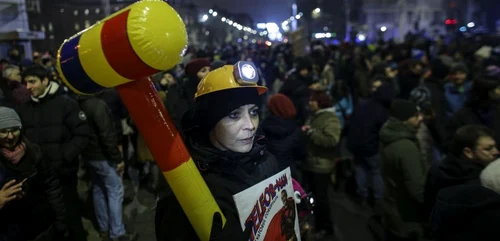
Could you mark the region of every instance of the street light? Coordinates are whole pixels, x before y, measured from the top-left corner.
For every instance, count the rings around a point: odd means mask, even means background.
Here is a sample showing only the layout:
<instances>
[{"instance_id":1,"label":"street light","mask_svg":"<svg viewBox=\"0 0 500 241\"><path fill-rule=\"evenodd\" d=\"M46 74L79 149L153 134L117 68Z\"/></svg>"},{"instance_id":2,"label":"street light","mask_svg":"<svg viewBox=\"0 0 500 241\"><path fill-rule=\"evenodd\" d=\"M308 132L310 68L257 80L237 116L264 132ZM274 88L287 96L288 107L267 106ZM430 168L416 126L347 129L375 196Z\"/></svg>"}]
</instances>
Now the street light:
<instances>
[{"instance_id":1,"label":"street light","mask_svg":"<svg viewBox=\"0 0 500 241\"><path fill-rule=\"evenodd\" d=\"M475 23L473 22L469 22L467 25L467 27L471 28L475 27Z\"/></svg>"},{"instance_id":2,"label":"street light","mask_svg":"<svg viewBox=\"0 0 500 241\"><path fill-rule=\"evenodd\" d=\"M204 14L206 15L203 15L201 21L204 22L208 20L208 15Z\"/></svg>"},{"instance_id":3,"label":"street light","mask_svg":"<svg viewBox=\"0 0 500 241\"><path fill-rule=\"evenodd\" d=\"M319 8L317 8L313 10L314 15L315 14L319 14L321 11L321 9Z\"/></svg>"},{"instance_id":4,"label":"street light","mask_svg":"<svg viewBox=\"0 0 500 241\"><path fill-rule=\"evenodd\" d=\"M380 29L381 32L385 32L387 29L387 27L386 26L382 26Z\"/></svg>"},{"instance_id":5,"label":"street light","mask_svg":"<svg viewBox=\"0 0 500 241\"><path fill-rule=\"evenodd\" d=\"M213 12L212 15L214 17L215 17L219 14L217 12Z\"/></svg>"}]
</instances>

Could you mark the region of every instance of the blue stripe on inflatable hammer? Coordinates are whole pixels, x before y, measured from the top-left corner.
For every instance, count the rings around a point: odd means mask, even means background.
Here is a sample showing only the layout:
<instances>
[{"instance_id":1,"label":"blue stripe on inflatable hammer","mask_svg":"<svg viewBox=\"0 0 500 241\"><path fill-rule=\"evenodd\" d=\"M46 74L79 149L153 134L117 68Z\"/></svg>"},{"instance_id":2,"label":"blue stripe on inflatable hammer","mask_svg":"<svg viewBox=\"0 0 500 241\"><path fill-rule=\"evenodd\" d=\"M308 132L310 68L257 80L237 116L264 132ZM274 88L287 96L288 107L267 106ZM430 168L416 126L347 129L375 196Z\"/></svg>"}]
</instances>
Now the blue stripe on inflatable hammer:
<instances>
[{"instance_id":1,"label":"blue stripe on inflatable hammer","mask_svg":"<svg viewBox=\"0 0 500 241\"><path fill-rule=\"evenodd\" d=\"M80 61L78 52L80 36L77 36L64 44L61 49L61 58L61 69L66 79L74 88L83 93L89 94L96 93L106 88L94 82L87 74L83 68Z\"/></svg>"}]
</instances>

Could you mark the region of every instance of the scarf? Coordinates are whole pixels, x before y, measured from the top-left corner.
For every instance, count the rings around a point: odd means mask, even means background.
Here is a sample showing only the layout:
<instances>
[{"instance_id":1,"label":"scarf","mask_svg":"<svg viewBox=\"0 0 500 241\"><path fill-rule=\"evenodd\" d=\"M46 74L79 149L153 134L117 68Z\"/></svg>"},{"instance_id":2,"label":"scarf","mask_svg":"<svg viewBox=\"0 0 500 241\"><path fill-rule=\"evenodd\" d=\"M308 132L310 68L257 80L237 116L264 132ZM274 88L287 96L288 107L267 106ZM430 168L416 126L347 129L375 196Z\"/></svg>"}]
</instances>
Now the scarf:
<instances>
[{"instance_id":1,"label":"scarf","mask_svg":"<svg viewBox=\"0 0 500 241\"><path fill-rule=\"evenodd\" d=\"M11 151L5 148L3 148L0 150L6 159L10 161L11 163L15 165L19 163L22 158L23 156L24 158L25 152L26 150L25 145L22 141L19 145L17 145L13 151Z\"/></svg>"}]
</instances>

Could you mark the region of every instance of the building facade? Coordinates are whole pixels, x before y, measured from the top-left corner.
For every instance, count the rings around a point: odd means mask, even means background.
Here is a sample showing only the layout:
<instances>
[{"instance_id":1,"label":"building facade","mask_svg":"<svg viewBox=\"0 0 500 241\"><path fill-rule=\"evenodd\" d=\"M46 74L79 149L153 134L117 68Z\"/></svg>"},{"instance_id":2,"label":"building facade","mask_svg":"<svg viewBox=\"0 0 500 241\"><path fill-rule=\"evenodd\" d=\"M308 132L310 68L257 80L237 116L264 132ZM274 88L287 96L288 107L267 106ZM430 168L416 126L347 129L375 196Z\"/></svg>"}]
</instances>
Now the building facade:
<instances>
[{"instance_id":1,"label":"building facade","mask_svg":"<svg viewBox=\"0 0 500 241\"><path fill-rule=\"evenodd\" d=\"M407 33L423 32L430 36L445 33L445 21L448 15L445 0L365 0L362 7L364 16L362 16L364 24L357 29L358 33L365 34L369 40L377 40L378 38L402 40Z\"/></svg>"}]
</instances>

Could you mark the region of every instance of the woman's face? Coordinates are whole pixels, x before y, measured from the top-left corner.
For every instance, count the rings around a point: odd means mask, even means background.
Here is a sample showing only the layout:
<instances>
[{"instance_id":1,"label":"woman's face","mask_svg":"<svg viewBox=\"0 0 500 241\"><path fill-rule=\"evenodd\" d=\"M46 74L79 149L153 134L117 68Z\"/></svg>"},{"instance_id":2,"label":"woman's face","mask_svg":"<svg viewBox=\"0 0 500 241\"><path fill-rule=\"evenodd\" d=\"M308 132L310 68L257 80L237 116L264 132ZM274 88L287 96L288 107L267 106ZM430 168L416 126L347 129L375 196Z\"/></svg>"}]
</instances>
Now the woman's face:
<instances>
[{"instance_id":1,"label":"woman's face","mask_svg":"<svg viewBox=\"0 0 500 241\"><path fill-rule=\"evenodd\" d=\"M0 129L0 146L1 148L5 148L10 150L14 149L18 142L20 138L21 130L21 128L17 127L13 128Z\"/></svg>"},{"instance_id":2,"label":"woman's face","mask_svg":"<svg viewBox=\"0 0 500 241\"><path fill-rule=\"evenodd\" d=\"M252 149L256 131L259 124L259 120L258 107L253 104L249 104L240 107L230 113L230 114L219 121L210 133L210 140L215 147L221 150L228 150L240 153L247 153Z\"/></svg>"},{"instance_id":3,"label":"woman's face","mask_svg":"<svg viewBox=\"0 0 500 241\"><path fill-rule=\"evenodd\" d=\"M197 76L200 80L204 78L209 73L211 69L209 66L206 66L204 67L200 70L197 72Z\"/></svg>"}]
</instances>

